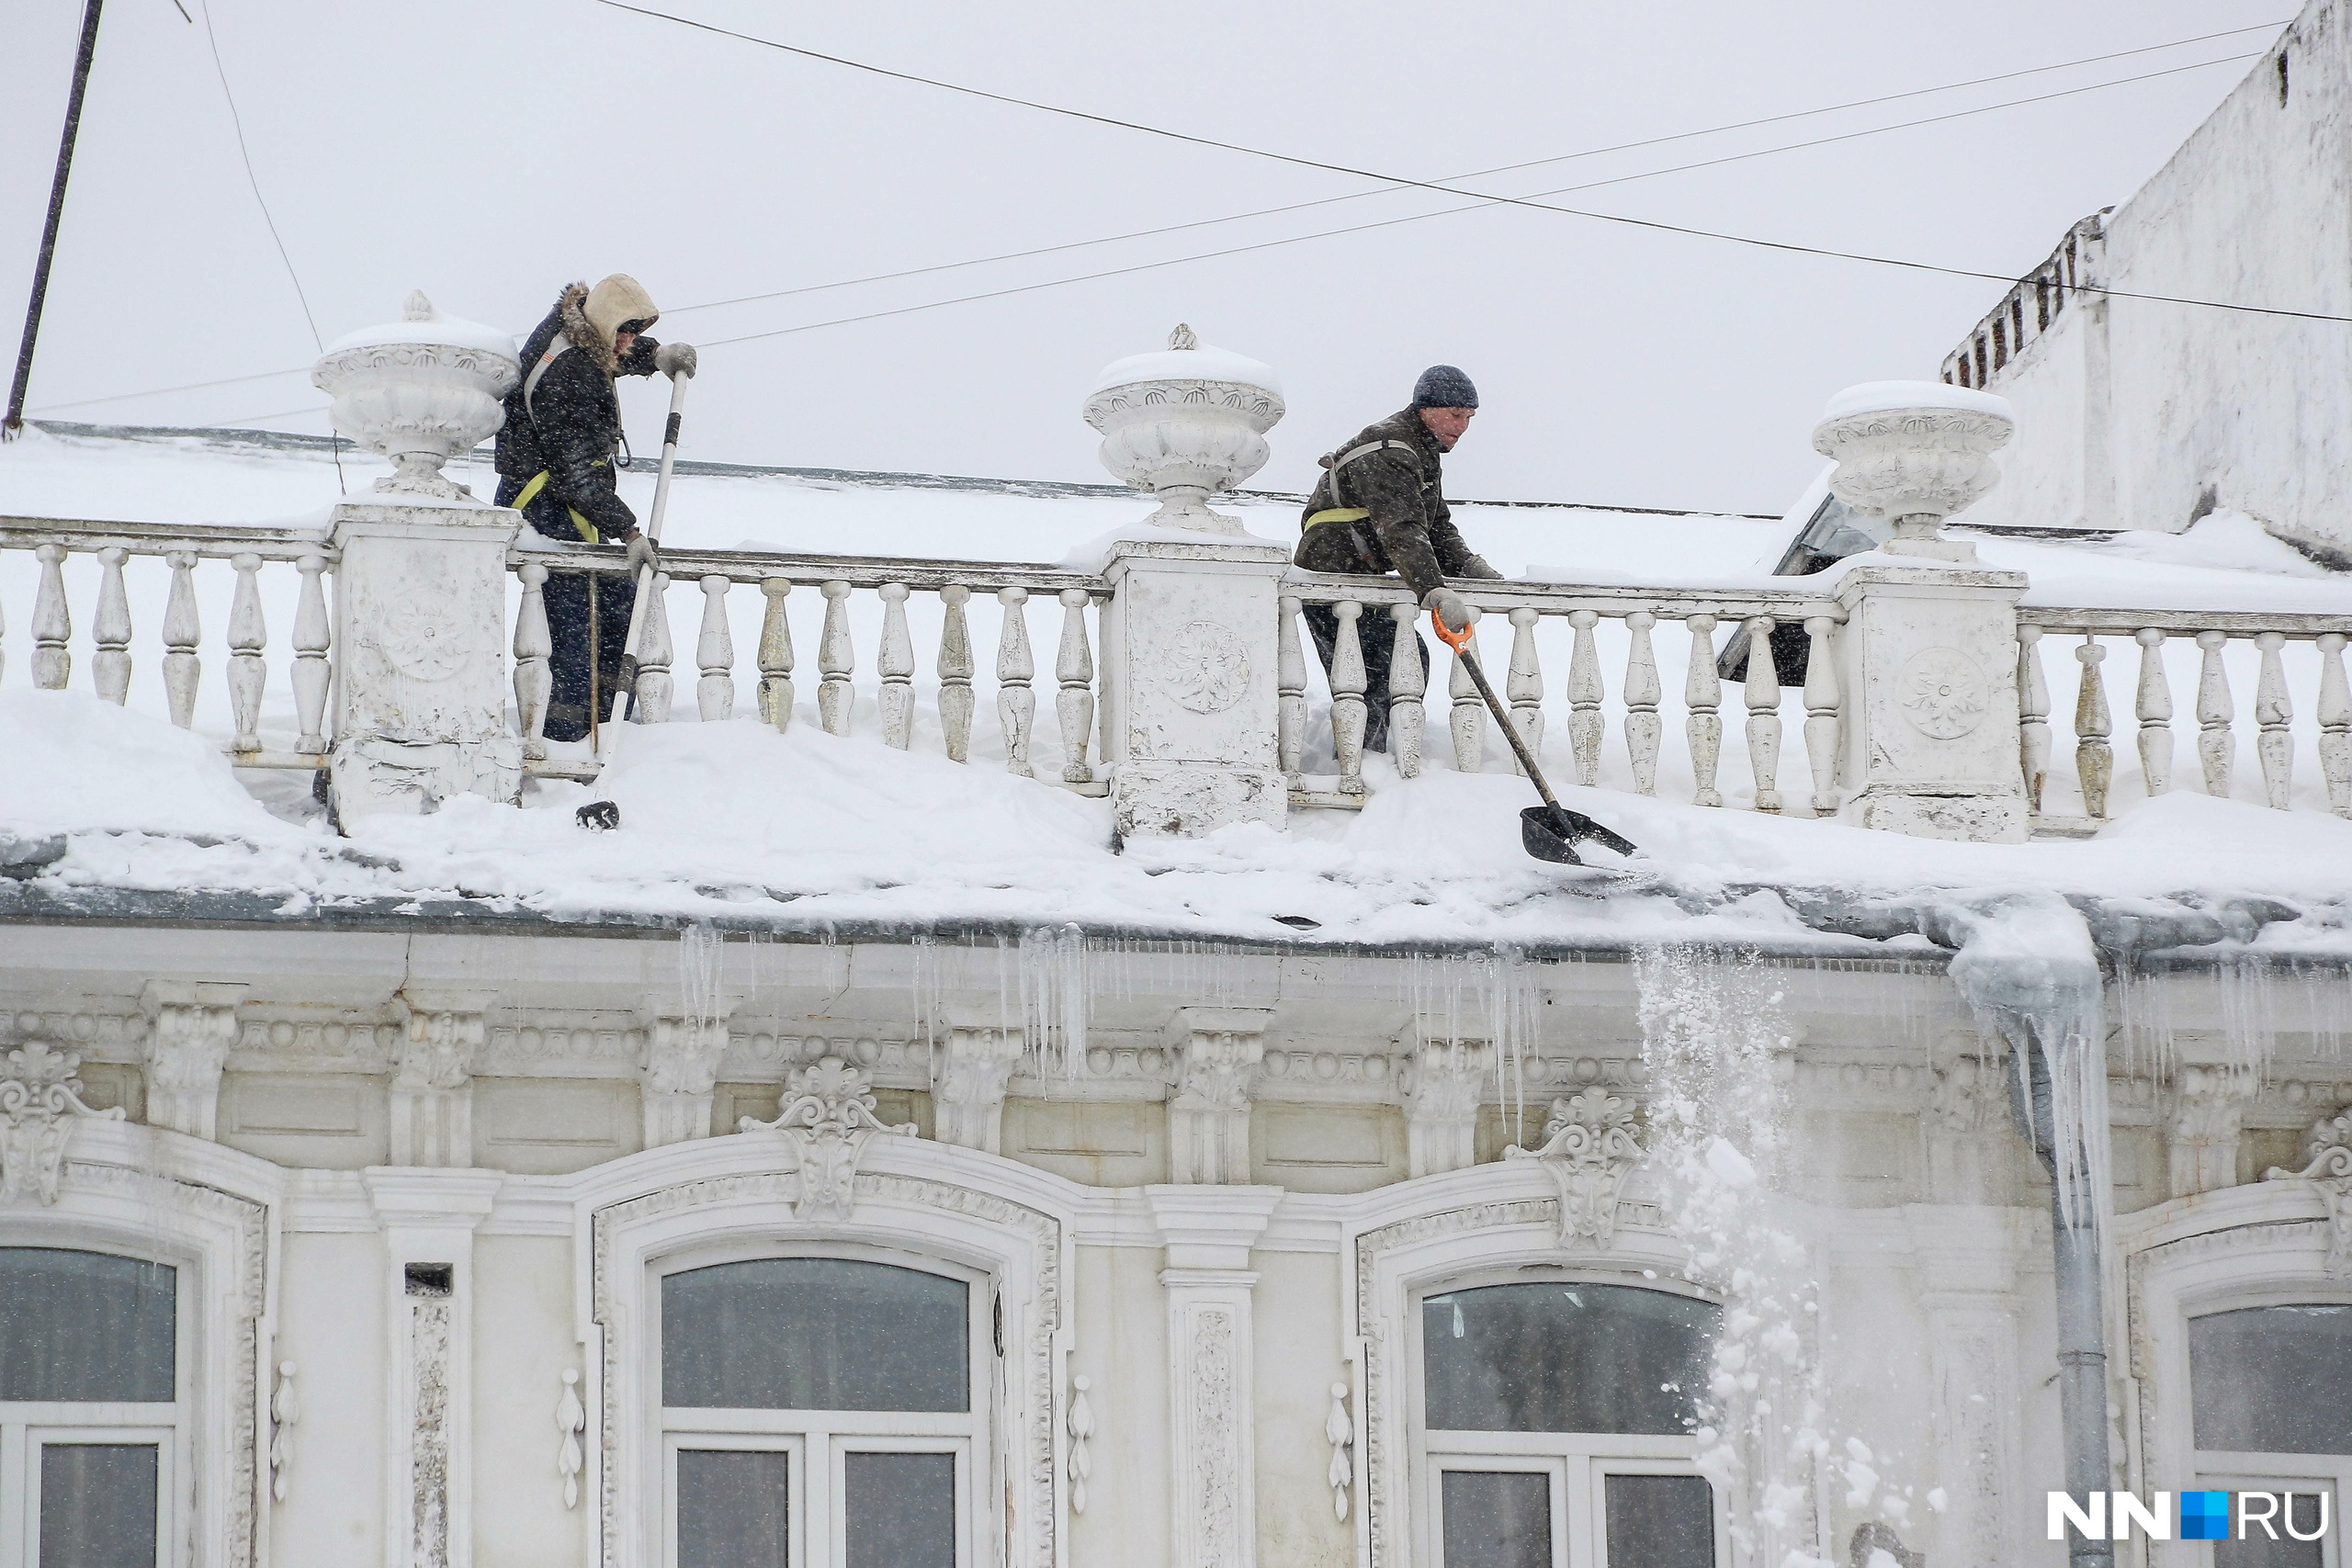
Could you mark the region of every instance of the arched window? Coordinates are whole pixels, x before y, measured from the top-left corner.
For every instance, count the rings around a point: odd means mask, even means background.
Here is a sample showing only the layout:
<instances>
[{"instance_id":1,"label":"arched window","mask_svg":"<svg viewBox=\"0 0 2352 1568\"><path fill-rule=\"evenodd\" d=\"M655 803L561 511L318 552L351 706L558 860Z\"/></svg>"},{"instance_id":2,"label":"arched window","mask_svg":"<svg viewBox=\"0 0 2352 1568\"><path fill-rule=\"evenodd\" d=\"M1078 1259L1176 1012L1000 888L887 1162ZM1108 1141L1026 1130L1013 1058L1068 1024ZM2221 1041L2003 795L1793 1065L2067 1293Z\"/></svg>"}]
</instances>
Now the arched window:
<instances>
[{"instance_id":1,"label":"arched window","mask_svg":"<svg viewBox=\"0 0 2352 1568\"><path fill-rule=\"evenodd\" d=\"M1567 1279L1451 1290L1423 1297L1419 1314L1420 1403L1416 1457L1432 1523L1422 1561L1447 1568L1707 1568L1719 1562L1723 1521L1709 1484L1693 1468L1695 1404L1720 1312L1708 1302L1660 1290Z\"/></svg>"},{"instance_id":2,"label":"arched window","mask_svg":"<svg viewBox=\"0 0 2352 1568\"><path fill-rule=\"evenodd\" d=\"M725 1263L667 1273L661 1280L661 1375L673 1568L954 1568L973 1563L974 1455L987 1390L974 1347L988 1344L979 1291L965 1278L862 1258L797 1256Z\"/></svg>"},{"instance_id":3,"label":"arched window","mask_svg":"<svg viewBox=\"0 0 2352 1568\"><path fill-rule=\"evenodd\" d=\"M2191 1411L2200 1488L2278 1495L2276 1521L2233 1520L2232 1533L2245 1538L2215 1542L2214 1568L2335 1568L2318 1530L2324 1506L2328 1540L2340 1539L2343 1503L2352 1488L2352 1304L2316 1303L2261 1306L2215 1313L2189 1320ZM2240 1499L2239 1508L2259 1515L2267 1506L2259 1498Z\"/></svg>"},{"instance_id":4,"label":"arched window","mask_svg":"<svg viewBox=\"0 0 2352 1568\"><path fill-rule=\"evenodd\" d=\"M184 1358L178 1341L178 1270L134 1258L77 1250L0 1247L0 1568L157 1568L175 1533L177 1483L187 1460Z\"/></svg>"}]
</instances>

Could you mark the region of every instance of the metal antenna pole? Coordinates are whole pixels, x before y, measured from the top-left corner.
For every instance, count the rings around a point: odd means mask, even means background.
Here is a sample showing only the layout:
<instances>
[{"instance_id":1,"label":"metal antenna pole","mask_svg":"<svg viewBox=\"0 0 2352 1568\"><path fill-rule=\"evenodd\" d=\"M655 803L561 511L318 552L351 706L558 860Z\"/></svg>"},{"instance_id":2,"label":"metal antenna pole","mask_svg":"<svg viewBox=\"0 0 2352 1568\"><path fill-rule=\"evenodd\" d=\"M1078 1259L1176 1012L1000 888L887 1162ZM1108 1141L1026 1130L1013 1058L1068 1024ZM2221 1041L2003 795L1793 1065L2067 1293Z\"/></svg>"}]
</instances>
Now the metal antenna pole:
<instances>
[{"instance_id":1,"label":"metal antenna pole","mask_svg":"<svg viewBox=\"0 0 2352 1568\"><path fill-rule=\"evenodd\" d=\"M38 254L28 313L5 421L0 421L0 439L13 439L21 433L29 374L60 224L69 174L98 31L102 0L85 0L85 15L42 238Z\"/></svg>"}]
</instances>

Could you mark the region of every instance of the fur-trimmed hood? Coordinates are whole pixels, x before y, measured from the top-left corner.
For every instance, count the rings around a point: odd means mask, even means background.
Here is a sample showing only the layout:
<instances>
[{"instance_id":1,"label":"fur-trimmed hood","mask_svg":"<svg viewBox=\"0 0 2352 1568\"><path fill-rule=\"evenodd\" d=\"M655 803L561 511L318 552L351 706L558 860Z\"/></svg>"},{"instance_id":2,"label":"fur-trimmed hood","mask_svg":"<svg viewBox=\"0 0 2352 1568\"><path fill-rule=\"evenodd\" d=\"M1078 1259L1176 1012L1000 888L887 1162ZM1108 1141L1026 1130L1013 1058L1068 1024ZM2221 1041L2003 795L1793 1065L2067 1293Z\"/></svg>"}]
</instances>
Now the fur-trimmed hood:
<instances>
[{"instance_id":1,"label":"fur-trimmed hood","mask_svg":"<svg viewBox=\"0 0 2352 1568\"><path fill-rule=\"evenodd\" d=\"M628 275L615 273L593 288L577 281L563 288L557 308L565 341L589 355L608 377L616 373L616 340L619 326L633 320L650 327L660 311L643 287Z\"/></svg>"}]
</instances>

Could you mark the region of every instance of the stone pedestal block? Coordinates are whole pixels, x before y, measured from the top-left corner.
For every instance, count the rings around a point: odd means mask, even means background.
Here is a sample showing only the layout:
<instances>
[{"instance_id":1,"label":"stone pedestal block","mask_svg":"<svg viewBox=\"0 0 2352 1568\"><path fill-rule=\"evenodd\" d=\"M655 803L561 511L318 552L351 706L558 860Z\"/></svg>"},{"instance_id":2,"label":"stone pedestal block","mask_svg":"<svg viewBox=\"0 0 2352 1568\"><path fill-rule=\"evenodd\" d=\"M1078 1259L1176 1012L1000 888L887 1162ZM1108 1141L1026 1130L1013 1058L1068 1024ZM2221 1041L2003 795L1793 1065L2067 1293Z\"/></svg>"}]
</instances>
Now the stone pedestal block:
<instances>
[{"instance_id":1,"label":"stone pedestal block","mask_svg":"<svg viewBox=\"0 0 2352 1568\"><path fill-rule=\"evenodd\" d=\"M1159 539L1125 541L1114 546L1107 571L1114 594L1103 615L1102 750L1112 767L1116 829L1121 836L1200 837L1236 822L1259 822L1279 829L1287 821L1287 783L1279 766L1276 650L1278 585L1287 565L1287 552L1273 544L1204 537L1200 544Z\"/></svg>"},{"instance_id":2,"label":"stone pedestal block","mask_svg":"<svg viewBox=\"0 0 2352 1568\"><path fill-rule=\"evenodd\" d=\"M1839 579L1837 596L1849 614L1839 639L1840 677L1848 697L1841 785L1848 793L1839 818L1859 826L1941 839L1992 842L2023 842L2029 817L2019 761L2015 606L2028 581L2022 573L1981 570L1858 566Z\"/></svg>"},{"instance_id":3,"label":"stone pedestal block","mask_svg":"<svg viewBox=\"0 0 2352 1568\"><path fill-rule=\"evenodd\" d=\"M333 530L340 553L335 592L336 715L331 776L336 811L345 825L371 813L421 813L453 796L469 794L509 804L519 796L521 743L506 718L506 551L522 524L518 512L478 505L356 502L336 507Z\"/></svg>"}]
</instances>

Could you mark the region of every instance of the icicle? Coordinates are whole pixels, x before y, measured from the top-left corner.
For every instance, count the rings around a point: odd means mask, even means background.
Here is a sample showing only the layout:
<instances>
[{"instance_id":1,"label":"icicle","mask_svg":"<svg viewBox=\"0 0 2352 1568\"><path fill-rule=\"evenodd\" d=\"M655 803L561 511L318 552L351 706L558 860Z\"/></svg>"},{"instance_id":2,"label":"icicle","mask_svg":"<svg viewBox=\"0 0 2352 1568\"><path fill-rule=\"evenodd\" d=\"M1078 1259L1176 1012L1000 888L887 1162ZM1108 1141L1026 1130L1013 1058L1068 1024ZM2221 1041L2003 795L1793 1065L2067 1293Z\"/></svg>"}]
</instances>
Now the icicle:
<instances>
[{"instance_id":1,"label":"icicle","mask_svg":"<svg viewBox=\"0 0 2352 1568\"><path fill-rule=\"evenodd\" d=\"M681 1020L692 1025L696 1041L716 1026L720 1006L720 987L723 946L721 935L711 923L702 922L689 926L681 932L678 952L678 965L681 999Z\"/></svg>"},{"instance_id":2,"label":"icicle","mask_svg":"<svg viewBox=\"0 0 2352 1568\"><path fill-rule=\"evenodd\" d=\"M1024 933L1020 943L1019 996L1026 1051L1035 1069L1040 1071L1057 1052L1064 1077L1074 1079L1083 1075L1088 1043L1088 969L1086 939L1081 926L1070 923L1056 927L1040 927Z\"/></svg>"}]
</instances>

